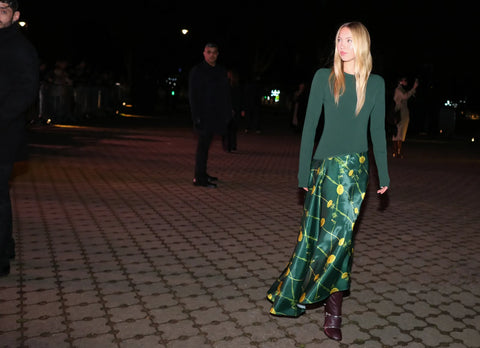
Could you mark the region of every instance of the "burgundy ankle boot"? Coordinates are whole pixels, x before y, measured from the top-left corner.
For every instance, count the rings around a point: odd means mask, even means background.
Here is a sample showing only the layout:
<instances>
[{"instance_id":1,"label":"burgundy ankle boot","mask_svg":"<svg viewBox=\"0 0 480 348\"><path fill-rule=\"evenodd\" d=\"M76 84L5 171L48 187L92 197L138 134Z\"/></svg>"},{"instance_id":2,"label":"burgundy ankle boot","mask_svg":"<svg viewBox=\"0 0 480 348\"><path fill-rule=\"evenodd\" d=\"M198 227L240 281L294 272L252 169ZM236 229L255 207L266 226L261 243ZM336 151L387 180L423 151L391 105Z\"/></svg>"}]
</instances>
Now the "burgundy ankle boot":
<instances>
[{"instance_id":1,"label":"burgundy ankle boot","mask_svg":"<svg viewBox=\"0 0 480 348\"><path fill-rule=\"evenodd\" d=\"M341 324L342 319L341 316L341 310L343 298L343 293L339 291L334 293L330 295L326 302L325 309L325 314L324 331L327 336L331 339L339 341L342 339Z\"/></svg>"}]
</instances>

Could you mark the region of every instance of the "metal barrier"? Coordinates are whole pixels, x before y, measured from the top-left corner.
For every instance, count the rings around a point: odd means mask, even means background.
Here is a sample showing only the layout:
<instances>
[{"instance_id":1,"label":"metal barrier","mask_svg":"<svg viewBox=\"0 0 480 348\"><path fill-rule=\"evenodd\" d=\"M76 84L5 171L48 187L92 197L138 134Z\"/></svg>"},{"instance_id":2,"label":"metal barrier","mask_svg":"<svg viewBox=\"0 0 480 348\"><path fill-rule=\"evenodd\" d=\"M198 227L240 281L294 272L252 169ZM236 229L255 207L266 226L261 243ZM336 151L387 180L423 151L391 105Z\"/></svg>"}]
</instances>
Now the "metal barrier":
<instances>
[{"instance_id":1,"label":"metal barrier","mask_svg":"<svg viewBox=\"0 0 480 348\"><path fill-rule=\"evenodd\" d=\"M105 118L114 116L125 96L125 92L123 86L118 83L112 86L79 85L75 86L56 85L49 83L42 83L40 87L38 102L38 117L42 122L51 123L75 123L83 121L87 119Z\"/></svg>"}]
</instances>

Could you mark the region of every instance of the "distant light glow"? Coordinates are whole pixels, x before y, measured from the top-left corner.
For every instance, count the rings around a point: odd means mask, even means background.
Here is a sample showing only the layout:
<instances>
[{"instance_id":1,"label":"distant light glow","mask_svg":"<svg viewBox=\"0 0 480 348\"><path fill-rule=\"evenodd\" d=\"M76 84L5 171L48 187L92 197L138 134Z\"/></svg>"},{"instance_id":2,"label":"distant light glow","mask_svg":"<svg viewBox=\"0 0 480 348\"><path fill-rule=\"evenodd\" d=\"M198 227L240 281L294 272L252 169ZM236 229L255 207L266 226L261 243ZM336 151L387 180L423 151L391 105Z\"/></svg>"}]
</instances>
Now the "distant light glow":
<instances>
[{"instance_id":1,"label":"distant light glow","mask_svg":"<svg viewBox=\"0 0 480 348\"><path fill-rule=\"evenodd\" d=\"M270 96L274 98L275 103L278 103L280 99L280 92L281 94L280 90L276 89L273 89L272 91L271 89Z\"/></svg>"},{"instance_id":2,"label":"distant light glow","mask_svg":"<svg viewBox=\"0 0 480 348\"><path fill-rule=\"evenodd\" d=\"M183 35L187 35L189 31L188 29L181 29L181 31Z\"/></svg>"},{"instance_id":3,"label":"distant light glow","mask_svg":"<svg viewBox=\"0 0 480 348\"><path fill-rule=\"evenodd\" d=\"M450 100L446 100L446 103L445 101L444 106L450 107L457 108L458 104L459 103L456 103Z\"/></svg>"},{"instance_id":4,"label":"distant light glow","mask_svg":"<svg viewBox=\"0 0 480 348\"><path fill-rule=\"evenodd\" d=\"M166 82L167 87L170 89L170 94L171 96L175 96L175 90L177 85L177 81L178 81L177 77L168 77L165 82Z\"/></svg>"},{"instance_id":5,"label":"distant light glow","mask_svg":"<svg viewBox=\"0 0 480 348\"><path fill-rule=\"evenodd\" d=\"M263 95L263 104L272 105L270 104L275 104L280 102L280 98L281 92L279 89L271 89L270 91Z\"/></svg>"}]
</instances>

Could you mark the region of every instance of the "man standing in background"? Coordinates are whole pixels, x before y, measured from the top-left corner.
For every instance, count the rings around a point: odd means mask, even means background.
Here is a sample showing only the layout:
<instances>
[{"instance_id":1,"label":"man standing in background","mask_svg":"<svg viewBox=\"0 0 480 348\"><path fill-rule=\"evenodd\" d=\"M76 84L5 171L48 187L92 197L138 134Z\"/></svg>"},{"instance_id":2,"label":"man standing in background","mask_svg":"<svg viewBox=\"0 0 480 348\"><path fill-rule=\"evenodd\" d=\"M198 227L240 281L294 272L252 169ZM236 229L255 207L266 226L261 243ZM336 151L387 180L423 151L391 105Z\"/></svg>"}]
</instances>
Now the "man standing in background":
<instances>
[{"instance_id":1,"label":"man standing in background","mask_svg":"<svg viewBox=\"0 0 480 348\"><path fill-rule=\"evenodd\" d=\"M214 135L222 135L226 133L228 123L232 117L232 106L227 71L225 68L217 64L218 53L218 46L213 43L207 43L203 50L204 61L194 67L190 73L189 80L189 98L193 122L195 130L198 135L198 141L196 153L195 176L192 183L196 186L215 188L218 186L213 182L218 179L207 174L207 165L209 148L213 139Z\"/></svg>"}]
</instances>

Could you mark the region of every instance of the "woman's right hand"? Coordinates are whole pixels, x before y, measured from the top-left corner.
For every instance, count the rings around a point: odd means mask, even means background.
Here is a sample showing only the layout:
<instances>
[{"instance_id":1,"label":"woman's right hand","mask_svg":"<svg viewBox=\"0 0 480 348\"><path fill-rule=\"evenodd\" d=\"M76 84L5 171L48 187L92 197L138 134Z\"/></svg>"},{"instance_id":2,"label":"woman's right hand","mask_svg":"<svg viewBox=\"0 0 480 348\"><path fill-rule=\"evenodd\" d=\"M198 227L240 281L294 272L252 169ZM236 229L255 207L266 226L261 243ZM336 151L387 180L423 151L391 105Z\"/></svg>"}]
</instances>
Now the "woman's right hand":
<instances>
[{"instance_id":1,"label":"woman's right hand","mask_svg":"<svg viewBox=\"0 0 480 348\"><path fill-rule=\"evenodd\" d=\"M308 188L307 187L303 187L303 190L308 191Z\"/></svg>"},{"instance_id":2,"label":"woman's right hand","mask_svg":"<svg viewBox=\"0 0 480 348\"><path fill-rule=\"evenodd\" d=\"M387 191L388 187L389 186L384 186L382 187L378 190L377 191L378 194L383 194Z\"/></svg>"}]
</instances>

